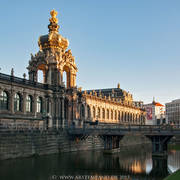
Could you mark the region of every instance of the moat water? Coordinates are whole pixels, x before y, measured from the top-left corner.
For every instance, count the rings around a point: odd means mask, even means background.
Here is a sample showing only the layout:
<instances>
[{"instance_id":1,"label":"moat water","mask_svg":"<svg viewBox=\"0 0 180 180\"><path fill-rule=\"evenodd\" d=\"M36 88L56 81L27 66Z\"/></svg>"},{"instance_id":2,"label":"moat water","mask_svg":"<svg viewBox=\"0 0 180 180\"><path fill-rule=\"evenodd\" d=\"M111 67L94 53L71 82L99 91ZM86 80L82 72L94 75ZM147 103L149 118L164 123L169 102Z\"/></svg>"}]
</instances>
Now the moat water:
<instances>
[{"instance_id":1,"label":"moat water","mask_svg":"<svg viewBox=\"0 0 180 180\"><path fill-rule=\"evenodd\" d=\"M121 152L117 154L110 155L104 154L100 151L90 151L67 153L56 155L51 155L36 157L17 159L0 161L0 180L44 180L75 179L89 179L120 180L161 180L169 174L180 168L180 150L170 149L168 152L168 158L152 158L151 147L145 146L131 146L133 147L123 148Z\"/></svg>"}]
</instances>

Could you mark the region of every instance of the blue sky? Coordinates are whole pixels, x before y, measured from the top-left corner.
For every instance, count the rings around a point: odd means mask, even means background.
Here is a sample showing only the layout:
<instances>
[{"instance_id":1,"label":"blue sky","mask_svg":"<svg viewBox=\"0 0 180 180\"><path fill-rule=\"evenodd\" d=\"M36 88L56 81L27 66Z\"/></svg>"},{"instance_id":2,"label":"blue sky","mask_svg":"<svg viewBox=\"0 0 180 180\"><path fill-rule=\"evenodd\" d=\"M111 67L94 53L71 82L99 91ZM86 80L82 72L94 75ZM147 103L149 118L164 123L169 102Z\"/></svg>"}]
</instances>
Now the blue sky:
<instances>
[{"instance_id":1,"label":"blue sky","mask_svg":"<svg viewBox=\"0 0 180 180\"><path fill-rule=\"evenodd\" d=\"M37 0L26 1L6 0L0 0L0 20L1 24L0 29L0 64L1 72L9 74L12 67L14 68L15 75L21 77L24 72L28 73L26 69L30 57L30 53L35 53L39 50L37 42L40 35L48 33L47 25L49 24L50 10L54 9L58 11L58 16L60 28L60 34L69 39L71 51L75 57L78 68L77 81L77 85L83 87L83 89L106 88L116 87L118 82L120 82L121 88L126 90L133 94L135 100L142 100L146 103L151 102L154 96L157 101L164 103L180 97L180 0L152 0L148 1L142 0L62 0L47 1Z\"/></svg>"}]
</instances>

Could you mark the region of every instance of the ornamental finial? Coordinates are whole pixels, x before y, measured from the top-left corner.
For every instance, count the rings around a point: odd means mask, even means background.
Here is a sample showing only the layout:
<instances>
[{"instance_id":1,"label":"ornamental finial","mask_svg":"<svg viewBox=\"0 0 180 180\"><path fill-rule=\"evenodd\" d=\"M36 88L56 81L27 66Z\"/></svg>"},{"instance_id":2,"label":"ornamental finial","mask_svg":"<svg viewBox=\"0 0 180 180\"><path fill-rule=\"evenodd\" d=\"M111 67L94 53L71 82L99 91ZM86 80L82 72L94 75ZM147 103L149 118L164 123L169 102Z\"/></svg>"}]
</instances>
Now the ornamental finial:
<instances>
[{"instance_id":1,"label":"ornamental finial","mask_svg":"<svg viewBox=\"0 0 180 180\"><path fill-rule=\"evenodd\" d=\"M58 21L57 17L56 17L58 13L56 12L58 11L53 10L50 12L51 18L49 19L50 23L48 26L49 30L49 32L58 32L59 26L57 23L58 23Z\"/></svg>"},{"instance_id":2,"label":"ornamental finial","mask_svg":"<svg viewBox=\"0 0 180 180\"><path fill-rule=\"evenodd\" d=\"M57 24L58 23L58 19L56 17L58 13L57 11L53 10L50 12L51 18L49 19L50 23L54 23Z\"/></svg>"}]
</instances>

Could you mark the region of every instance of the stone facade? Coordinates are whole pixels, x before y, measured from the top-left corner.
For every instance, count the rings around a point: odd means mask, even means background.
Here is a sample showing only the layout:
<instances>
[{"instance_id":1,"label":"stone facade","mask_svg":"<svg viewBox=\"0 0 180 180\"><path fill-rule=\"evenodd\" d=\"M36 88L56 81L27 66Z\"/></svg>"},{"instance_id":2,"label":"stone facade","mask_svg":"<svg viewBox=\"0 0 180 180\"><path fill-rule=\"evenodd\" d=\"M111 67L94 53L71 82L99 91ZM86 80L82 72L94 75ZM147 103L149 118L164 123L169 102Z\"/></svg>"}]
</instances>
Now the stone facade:
<instances>
[{"instance_id":1,"label":"stone facade","mask_svg":"<svg viewBox=\"0 0 180 180\"><path fill-rule=\"evenodd\" d=\"M134 105L133 98L132 100L132 95L123 90L118 86L117 88L108 89L92 90L88 90L83 92L83 97L85 98L87 106L87 113L86 117L93 121L98 120L99 122L106 123L130 124L144 124L144 111L140 108Z\"/></svg>"}]
</instances>

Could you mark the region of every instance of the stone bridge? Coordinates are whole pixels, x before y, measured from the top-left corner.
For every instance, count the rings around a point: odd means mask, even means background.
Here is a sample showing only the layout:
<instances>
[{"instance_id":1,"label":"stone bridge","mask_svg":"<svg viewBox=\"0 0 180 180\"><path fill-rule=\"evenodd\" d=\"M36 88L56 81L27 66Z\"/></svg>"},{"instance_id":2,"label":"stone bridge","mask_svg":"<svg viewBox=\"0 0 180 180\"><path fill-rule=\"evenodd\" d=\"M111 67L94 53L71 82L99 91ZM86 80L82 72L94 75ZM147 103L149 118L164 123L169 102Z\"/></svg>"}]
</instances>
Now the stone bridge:
<instances>
[{"instance_id":1,"label":"stone bridge","mask_svg":"<svg viewBox=\"0 0 180 180\"><path fill-rule=\"evenodd\" d=\"M111 150L111 151L119 149L119 143L122 138L127 134L132 133L137 134L141 134L145 136L152 141L152 154L155 155L166 155L167 153L167 145L171 138L175 135L180 135L180 125L173 126L167 125L158 125L153 126L143 125L122 125L108 124L88 125L84 124L84 126L80 128L74 127L73 126L67 129L68 133L72 140L79 138L77 139L84 139L88 137L90 135L94 135L98 136L103 140L104 144L104 150L107 151Z\"/></svg>"}]
</instances>

